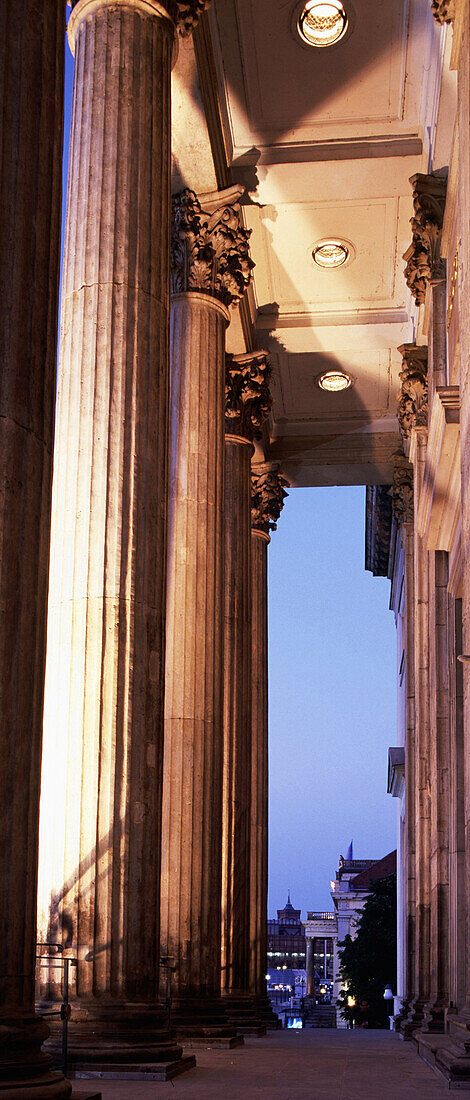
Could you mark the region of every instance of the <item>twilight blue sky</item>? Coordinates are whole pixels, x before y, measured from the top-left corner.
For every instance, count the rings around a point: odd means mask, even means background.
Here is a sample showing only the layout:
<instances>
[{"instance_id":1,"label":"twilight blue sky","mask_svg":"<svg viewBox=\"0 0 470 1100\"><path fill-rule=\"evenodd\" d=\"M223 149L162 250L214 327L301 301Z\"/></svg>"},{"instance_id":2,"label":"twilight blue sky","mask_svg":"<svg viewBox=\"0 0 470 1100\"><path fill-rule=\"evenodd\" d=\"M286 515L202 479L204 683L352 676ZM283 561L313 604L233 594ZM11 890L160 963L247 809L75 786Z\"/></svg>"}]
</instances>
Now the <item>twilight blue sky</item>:
<instances>
[{"instance_id":1,"label":"twilight blue sky","mask_svg":"<svg viewBox=\"0 0 470 1100\"><path fill-rule=\"evenodd\" d=\"M390 583L364 571L364 487L291 490L269 549L270 705L270 846L268 915L283 905L290 887L293 904L305 910L332 908L329 887L341 852L344 856L352 838L356 857L379 858L395 847L395 802L386 792L387 748L395 742L396 716L395 675L395 628L392 614L388 609ZM63 227L65 223L65 203L74 60L66 43Z\"/></svg>"},{"instance_id":2,"label":"twilight blue sky","mask_svg":"<svg viewBox=\"0 0 470 1100\"><path fill-rule=\"evenodd\" d=\"M355 858L380 858L396 846L395 823L396 802L386 792L388 746L396 743L396 634L393 614L389 609L390 583L364 570L365 491L363 487L291 489L269 547L270 773L270 810L269 917L285 903L288 887L295 907L315 910L332 909L329 884L334 875L340 853L344 855L352 838Z\"/></svg>"}]
</instances>

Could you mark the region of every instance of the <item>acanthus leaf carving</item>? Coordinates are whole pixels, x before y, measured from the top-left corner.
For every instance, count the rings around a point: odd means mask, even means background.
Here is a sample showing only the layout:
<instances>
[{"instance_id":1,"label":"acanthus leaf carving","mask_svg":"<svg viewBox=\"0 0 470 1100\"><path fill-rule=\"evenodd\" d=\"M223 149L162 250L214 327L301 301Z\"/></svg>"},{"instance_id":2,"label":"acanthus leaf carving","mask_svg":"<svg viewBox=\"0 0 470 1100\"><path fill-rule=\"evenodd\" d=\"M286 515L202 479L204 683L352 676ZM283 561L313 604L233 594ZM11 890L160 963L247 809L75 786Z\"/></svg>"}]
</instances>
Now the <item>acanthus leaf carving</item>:
<instances>
[{"instance_id":1,"label":"acanthus leaf carving","mask_svg":"<svg viewBox=\"0 0 470 1100\"><path fill-rule=\"evenodd\" d=\"M452 23L455 18L456 11L455 6L455 0L432 0L431 5L432 13L436 22L442 25Z\"/></svg>"},{"instance_id":2,"label":"acanthus leaf carving","mask_svg":"<svg viewBox=\"0 0 470 1100\"><path fill-rule=\"evenodd\" d=\"M392 502L393 515L398 526L407 523L412 523L414 514L413 499L413 468L404 454L397 452L394 458L394 465L393 482L390 491Z\"/></svg>"},{"instance_id":3,"label":"acanthus leaf carving","mask_svg":"<svg viewBox=\"0 0 470 1100\"><path fill-rule=\"evenodd\" d=\"M250 257L248 244L251 231L241 226L241 210L238 195L225 202L222 192L221 203L213 212L204 211L195 193L187 188L174 197L172 202L171 289L173 294L193 290L208 294L220 300L227 306L234 305L239 301L250 282L254 264Z\"/></svg>"},{"instance_id":4,"label":"acanthus leaf carving","mask_svg":"<svg viewBox=\"0 0 470 1100\"><path fill-rule=\"evenodd\" d=\"M412 242L402 258L406 261L405 272L405 280L417 304L421 305L425 299L427 285L431 282L439 281L445 278L445 266L440 254L440 247L446 195L446 178L439 175L416 174L409 179L413 189L413 216L410 221L412 229Z\"/></svg>"},{"instance_id":5,"label":"acanthus leaf carving","mask_svg":"<svg viewBox=\"0 0 470 1100\"><path fill-rule=\"evenodd\" d=\"M269 385L271 370L267 353L263 351L257 351L238 356L226 355L225 407L225 426L228 433L239 435L250 440L261 438L263 424L267 420L272 402Z\"/></svg>"},{"instance_id":6,"label":"acanthus leaf carving","mask_svg":"<svg viewBox=\"0 0 470 1100\"><path fill-rule=\"evenodd\" d=\"M177 5L177 26L181 37L186 37L193 32L197 24L202 13L209 8L211 0L178 0Z\"/></svg>"},{"instance_id":7,"label":"acanthus leaf carving","mask_svg":"<svg viewBox=\"0 0 470 1100\"><path fill-rule=\"evenodd\" d=\"M251 486L252 505L251 510L251 521L252 529L261 531L265 534L277 529L277 522L281 513L287 493L284 488L289 484L280 471L280 464L276 462L268 462L252 467Z\"/></svg>"},{"instance_id":8,"label":"acanthus leaf carving","mask_svg":"<svg viewBox=\"0 0 470 1100\"><path fill-rule=\"evenodd\" d=\"M400 429L403 439L409 439L413 428L427 428L428 419L427 351L427 347L413 344L403 344L398 349L402 356L402 370L399 375L401 382L401 387L398 397L398 417Z\"/></svg>"}]
</instances>

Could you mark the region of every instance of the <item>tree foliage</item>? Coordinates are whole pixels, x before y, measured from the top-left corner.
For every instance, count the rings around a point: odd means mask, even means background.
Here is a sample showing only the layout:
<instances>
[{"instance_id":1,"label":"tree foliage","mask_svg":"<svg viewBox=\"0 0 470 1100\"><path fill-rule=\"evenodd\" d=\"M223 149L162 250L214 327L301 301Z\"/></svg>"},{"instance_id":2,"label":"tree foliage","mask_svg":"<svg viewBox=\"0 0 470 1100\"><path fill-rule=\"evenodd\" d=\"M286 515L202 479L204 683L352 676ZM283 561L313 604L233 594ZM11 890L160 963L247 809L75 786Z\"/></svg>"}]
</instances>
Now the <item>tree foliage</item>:
<instances>
[{"instance_id":1,"label":"tree foliage","mask_svg":"<svg viewBox=\"0 0 470 1100\"><path fill-rule=\"evenodd\" d=\"M375 882L364 906L358 926L357 936L354 940L348 934L339 946L340 962L340 976L345 988L336 1000L347 1020L359 1022L366 1017L369 1027L387 1027L387 1006L383 996L386 984L395 987L397 942L396 923L396 875L392 874ZM369 1009L361 1013L360 1004L365 1000ZM348 996L355 999L355 1006L348 1006Z\"/></svg>"}]
</instances>

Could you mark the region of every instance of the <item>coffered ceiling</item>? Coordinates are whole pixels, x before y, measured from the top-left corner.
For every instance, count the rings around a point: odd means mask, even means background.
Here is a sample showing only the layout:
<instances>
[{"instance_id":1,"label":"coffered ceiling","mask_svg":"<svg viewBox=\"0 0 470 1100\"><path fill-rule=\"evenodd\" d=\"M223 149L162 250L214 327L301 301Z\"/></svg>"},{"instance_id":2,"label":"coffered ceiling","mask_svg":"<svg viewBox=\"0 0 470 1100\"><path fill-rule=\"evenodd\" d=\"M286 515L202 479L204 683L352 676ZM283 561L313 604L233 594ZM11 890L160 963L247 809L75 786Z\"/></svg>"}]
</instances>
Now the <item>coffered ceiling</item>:
<instances>
[{"instance_id":1,"label":"coffered ceiling","mask_svg":"<svg viewBox=\"0 0 470 1100\"><path fill-rule=\"evenodd\" d=\"M443 166L431 161L436 133L445 32L435 25L428 0L343 0L349 22L346 34L335 46L319 49L303 44L295 27L301 5L283 0L214 0L196 41L197 69L190 41L183 45L174 72L174 131L175 186L186 184L201 192L236 181L246 185L244 217L251 234L251 253L256 265L250 298L251 334L235 316L228 333L229 350L240 353L247 341L269 350L273 369L273 413L265 453L281 459L291 484L377 483L390 481L392 456L400 444L395 413L401 361L396 347L413 338L416 322L404 277L402 256L410 242L411 174ZM345 266L327 271L313 264L312 248L329 236L346 242L349 259ZM342 369L353 379L349 389L336 394L321 391L316 380L325 369ZM441 110L438 144L444 156L452 136ZM221 183L221 159L228 173Z\"/></svg>"}]
</instances>

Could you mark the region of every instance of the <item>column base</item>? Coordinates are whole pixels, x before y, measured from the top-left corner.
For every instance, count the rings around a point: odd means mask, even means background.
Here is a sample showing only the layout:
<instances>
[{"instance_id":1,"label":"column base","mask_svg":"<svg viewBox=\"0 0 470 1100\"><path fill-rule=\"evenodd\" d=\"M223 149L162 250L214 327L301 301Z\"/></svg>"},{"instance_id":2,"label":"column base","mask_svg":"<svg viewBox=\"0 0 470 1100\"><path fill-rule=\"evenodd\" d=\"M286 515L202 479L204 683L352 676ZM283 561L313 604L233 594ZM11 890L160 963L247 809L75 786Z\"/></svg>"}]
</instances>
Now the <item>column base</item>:
<instances>
[{"instance_id":1,"label":"column base","mask_svg":"<svg viewBox=\"0 0 470 1100\"><path fill-rule=\"evenodd\" d=\"M177 1034L179 1040L185 1045L193 1048L210 1046L230 1049L243 1045L243 1036L237 1032L236 1027L229 1021L221 999L217 998L184 998L180 997L172 999L171 1012L171 1023Z\"/></svg>"},{"instance_id":2,"label":"column base","mask_svg":"<svg viewBox=\"0 0 470 1100\"><path fill-rule=\"evenodd\" d=\"M419 1031L414 1035L420 1057L436 1070L445 1080L449 1089L470 1089L470 1018L465 1014L447 1013L447 1033L439 1034Z\"/></svg>"},{"instance_id":3,"label":"column base","mask_svg":"<svg viewBox=\"0 0 470 1100\"><path fill-rule=\"evenodd\" d=\"M72 1073L78 1064L90 1066L94 1064L131 1065L146 1063L174 1063L181 1059L182 1049L176 1040L173 1030L169 1030L166 1009L160 1004L147 1005L134 1003L110 1004L80 1001L71 1002L72 1013L69 1025L68 1062ZM54 1056L61 1057L61 1036L60 1025L56 1024L51 1027L51 1036L45 1048Z\"/></svg>"},{"instance_id":4,"label":"column base","mask_svg":"<svg viewBox=\"0 0 470 1100\"><path fill-rule=\"evenodd\" d=\"M442 1005L435 1003L430 1003L425 1008L424 1019L423 1026L421 1030L425 1033L443 1034L445 1032L446 1012L447 1006Z\"/></svg>"},{"instance_id":5,"label":"column base","mask_svg":"<svg viewBox=\"0 0 470 1100\"><path fill-rule=\"evenodd\" d=\"M18 1017L1 1014L0 1019L0 1100L61 1100L68 1100L71 1094L71 1086L62 1073L54 1072L52 1056L41 1048L49 1033L49 1029L45 1021L33 1013Z\"/></svg>"},{"instance_id":6,"label":"column base","mask_svg":"<svg viewBox=\"0 0 470 1100\"><path fill-rule=\"evenodd\" d=\"M241 1034L259 1037L266 1035L266 1025L261 1019L256 1009L254 996L233 993L222 995L222 1001L229 1023L237 1029Z\"/></svg>"},{"instance_id":7,"label":"column base","mask_svg":"<svg viewBox=\"0 0 470 1100\"><path fill-rule=\"evenodd\" d=\"M274 1010L268 995L259 994L254 996L254 1002L257 1016L268 1030L282 1030L282 1022Z\"/></svg>"},{"instance_id":8,"label":"column base","mask_svg":"<svg viewBox=\"0 0 470 1100\"><path fill-rule=\"evenodd\" d=\"M411 1002L408 1014L401 1022L399 1028L399 1033L405 1041L409 1041L413 1039L415 1031L420 1030L424 1024L424 1017L426 1002L416 999Z\"/></svg>"},{"instance_id":9,"label":"column base","mask_svg":"<svg viewBox=\"0 0 470 1100\"><path fill-rule=\"evenodd\" d=\"M400 1032L400 1028L403 1021L407 1019L410 1010L411 998L407 997L402 999L402 1002L400 1010L394 1017L394 1028L395 1032Z\"/></svg>"}]
</instances>

